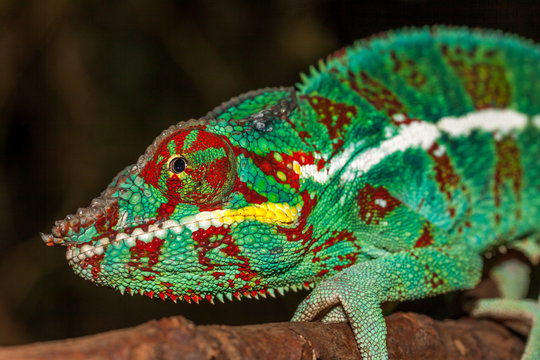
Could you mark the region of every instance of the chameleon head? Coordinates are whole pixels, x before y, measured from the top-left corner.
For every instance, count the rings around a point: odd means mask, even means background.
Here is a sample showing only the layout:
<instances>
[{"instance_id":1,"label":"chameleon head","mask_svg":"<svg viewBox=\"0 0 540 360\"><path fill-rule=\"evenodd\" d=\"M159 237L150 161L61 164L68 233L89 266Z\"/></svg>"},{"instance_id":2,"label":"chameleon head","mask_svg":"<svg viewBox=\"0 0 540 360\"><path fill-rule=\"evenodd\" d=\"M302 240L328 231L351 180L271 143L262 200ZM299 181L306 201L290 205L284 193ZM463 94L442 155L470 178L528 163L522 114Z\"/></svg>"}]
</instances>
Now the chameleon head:
<instances>
[{"instance_id":1,"label":"chameleon head","mask_svg":"<svg viewBox=\"0 0 540 360\"><path fill-rule=\"evenodd\" d=\"M124 291L141 293L151 297L194 300L219 298L270 293L291 282L287 277L290 269L300 265L300 241L290 241L306 224L306 206L311 200L301 188L299 178L300 165L314 162L288 121L296 106L296 94L292 89L278 88L248 93L223 104L202 118L170 127L160 135L134 165L126 168L92 204L56 223L50 235L42 235L48 245L60 244L68 247L67 258L76 273L86 279ZM307 279L298 278L296 283L303 284Z\"/></svg>"}]
</instances>

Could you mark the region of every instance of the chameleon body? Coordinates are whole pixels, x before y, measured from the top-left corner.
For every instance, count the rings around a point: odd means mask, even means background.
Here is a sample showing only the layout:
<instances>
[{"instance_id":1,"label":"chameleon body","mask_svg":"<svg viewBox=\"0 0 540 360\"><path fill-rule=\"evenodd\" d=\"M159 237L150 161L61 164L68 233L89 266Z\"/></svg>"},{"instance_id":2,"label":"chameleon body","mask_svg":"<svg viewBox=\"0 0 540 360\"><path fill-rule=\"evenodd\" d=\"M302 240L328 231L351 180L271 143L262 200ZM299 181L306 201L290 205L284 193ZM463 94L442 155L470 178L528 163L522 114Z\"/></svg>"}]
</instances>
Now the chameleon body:
<instances>
[{"instance_id":1,"label":"chameleon body","mask_svg":"<svg viewBox=\"0 0 540 360\"><path fill-rule=\"evenodd\" d=\"M88 280L126 292L164 299L195 301L263 296L301 287L316 288L300 306L293 320L310 320L318 317L326 321L349 320L364 358L387 359L385 325L379 304L383 302L420 298L475 286L481 275L483 253L502 244L530 244L540 227L540 49L531 42L498 32L438 27L387 32L336 52L293 88L269 88L250 92L228 101L199 119L180 123L164 131L135 163L123 170L92 204L57 222L49 235L42 236L47 243L67 246L67 258L76 273Z\"/></svg>"}]
</instances>

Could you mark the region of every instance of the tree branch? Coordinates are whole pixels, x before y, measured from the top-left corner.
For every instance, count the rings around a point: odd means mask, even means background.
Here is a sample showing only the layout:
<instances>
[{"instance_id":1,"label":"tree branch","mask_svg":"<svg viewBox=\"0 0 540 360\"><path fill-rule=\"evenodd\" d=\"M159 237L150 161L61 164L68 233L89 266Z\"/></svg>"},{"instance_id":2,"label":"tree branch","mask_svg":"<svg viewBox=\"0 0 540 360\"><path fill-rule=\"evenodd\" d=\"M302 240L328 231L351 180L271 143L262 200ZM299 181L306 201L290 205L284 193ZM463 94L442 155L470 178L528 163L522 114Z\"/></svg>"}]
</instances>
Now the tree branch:
<instances>
[{"instance_id":1,"label":"tree branch","mask_svg":"<svg viewBox=\"0 0 540 360\"><path fill-rule=\"evenodd\" d=\"M350 327L346 324L298 323L277 323L243 326L197 326L180 316L147 322L139 326L78 338L17 346L0 349L0 359L157 359L356 359L360 358ZM455 320L437 321L423 315L398 312L387 317L389 355L391 359L412 359L421 358L434 359L519 359L524 345L521 339L501 325L490 321L466 318Z\"/></svg>"}]
</instances>

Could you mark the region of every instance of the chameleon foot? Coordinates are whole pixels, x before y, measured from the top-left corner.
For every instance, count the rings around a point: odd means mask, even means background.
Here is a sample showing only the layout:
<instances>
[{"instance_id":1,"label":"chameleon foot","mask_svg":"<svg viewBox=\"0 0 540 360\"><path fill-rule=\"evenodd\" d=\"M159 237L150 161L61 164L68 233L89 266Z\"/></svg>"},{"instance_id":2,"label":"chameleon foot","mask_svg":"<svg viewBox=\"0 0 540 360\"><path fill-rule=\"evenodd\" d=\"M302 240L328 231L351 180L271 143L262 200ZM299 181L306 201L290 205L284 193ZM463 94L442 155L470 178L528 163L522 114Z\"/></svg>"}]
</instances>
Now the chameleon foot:
<instances>
[{"instance_id":1,"label":"chameleon foot","mask_svg":"<svg viewBox=\"0 0 540 360\"><path fill-rule=\"evenodd\" d=\"M321 318L321 322L326 323L331 323L348 322L348 318L342 306L336 306L332 308Z\"/></svg>"},{"instance_id":2,"label":"chameleon foot","mask_svg":"<svg viewBox=\"0 0 540 360\"><path fill-rule=\"evenodd\" d=\"M349 321L362 355L362 359L388 359L386 347L386 331L385 322L379 304L379 299L374 289L375 287L356 285L350 275L345 271L319 284L307 298L301 303L291 321L309 321L319 318L322 313L322 322L328 322Z\"/></svg>"},{"instance_id":3,"label":"chameleon foot","mask_svg":"<svg viewBox=\"0 0 540 360\"><path fill-rule=\"evenodd\" d=\"M502 298L511 299L521 299L526 297L529 286L529 279L530 271L529 266L516 259L511 259L500 264L491 269L489 276L496 284Z\"/></svg>"},{"instance_id":4,"label":"chameleon foot","mask_svg":"<svg viewBox=\"0 0 540 360\"><path fill-rule=\"evenodd\" d=\"M352 329L363 359L389 359L386 347L386 327L380 304L385 302L429 296L452 289L472 287L477 282L480 272L481 260L479 256L463 256L470 253L468 247L462 246L440 247L420 247L408 252L401 252L354 265L319 283L312 292L299 306L292 321L310 321L316 319L321 319L326 322L341 321L347 319ZM440 280L437 274L448 273L448 269L452 269L454 275ZM430 269L430 279L422 272L414 269Z\"/></svg>"},{"instance_id":5,"label":"chameleon foot","mask_svg":"<svg viewBox=\"0 0 540 360\"><path fill-rule=\"evenodd\" d=\"M477 302L471 314L477 317L488 317L504 319L515 319L531 321L532 325L522 360L527 360L540 359L540 327L537 320L540 318L540 306L539 302L533 300L525 299L518 300L514 299L484 299Z\"/></svg>"}]
</instances>

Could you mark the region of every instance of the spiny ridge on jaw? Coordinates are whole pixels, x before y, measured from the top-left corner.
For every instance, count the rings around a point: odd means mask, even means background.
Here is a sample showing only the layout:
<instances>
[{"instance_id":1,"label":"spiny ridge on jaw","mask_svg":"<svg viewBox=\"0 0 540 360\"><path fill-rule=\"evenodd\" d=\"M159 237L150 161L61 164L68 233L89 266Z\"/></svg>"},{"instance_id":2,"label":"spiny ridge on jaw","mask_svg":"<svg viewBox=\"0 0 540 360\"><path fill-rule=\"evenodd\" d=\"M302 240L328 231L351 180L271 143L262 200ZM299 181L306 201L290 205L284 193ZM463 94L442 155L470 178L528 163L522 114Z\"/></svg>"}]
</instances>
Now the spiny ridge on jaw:
<instances>
[{"instance_id":1,"label":"spiny ridge on jaw","mask_svg":"<svg viewBox=\"0 0 540 360\"><path fill-rule=\"evenodd\" d=\"M213 304L215 299L219 300L221 303L225 303L225 300L233 301L235 299L239 301L243 298L252 299L259 299L259 296L265 299L268 295L275 299L277 293L282 296L287 292L291 290L294 292L304 289L309 290L315 287L315 282L306 282L302 284L295 284L281 287L256 290L248 290L214 294L194 294L176 295L164 292L159 293L152 290L149 291L142 289L137 290L122 286L118 286L117 289L123 294L127 293L133 296L135 293L152 298L157 297L165 301L168 297L169 298L176 303L179 300L183 300L189 303L193 302L197 304L205 299L209 302Z\"/></svg>"}]
</instances>

